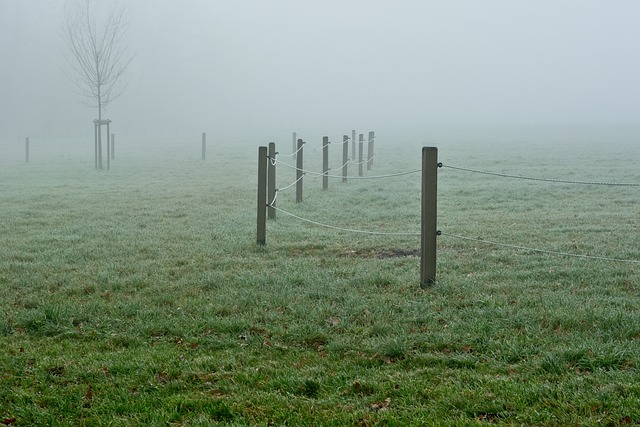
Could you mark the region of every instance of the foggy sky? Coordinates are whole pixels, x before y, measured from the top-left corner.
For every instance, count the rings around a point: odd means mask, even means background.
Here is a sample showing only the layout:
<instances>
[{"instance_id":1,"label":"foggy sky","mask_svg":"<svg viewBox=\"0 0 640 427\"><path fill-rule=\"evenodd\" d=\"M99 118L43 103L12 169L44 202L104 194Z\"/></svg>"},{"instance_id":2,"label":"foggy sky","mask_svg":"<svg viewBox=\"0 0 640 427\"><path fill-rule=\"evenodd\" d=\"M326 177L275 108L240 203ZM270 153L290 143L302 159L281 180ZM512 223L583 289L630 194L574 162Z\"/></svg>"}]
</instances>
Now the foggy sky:
<instances>
[{"instance_id":1,"label":"foggy sky","mask_svg":"<svg viewBox=\"0 0 640 427\"><path fill-rule=\"evenodd\" d=\"M424 0L311 0L120 0L128 8L130 25L127 41L136 57L127 74L128 89L111 104L105 116L129 132L150 132L153 127L210 132L228 135L245 131L266 136L311 128L341 133L353 128L372 129L401 127L426 128L437 125L598 124L640 124L640 24L640 2L633 0L466 0L446 1ZM31 130L89 128L97 113L85 106L64 73L72 71L64 58L66 48L59 34L65 0L0 0L0 137L27 133Z\"/></svg>"}]
</instances>

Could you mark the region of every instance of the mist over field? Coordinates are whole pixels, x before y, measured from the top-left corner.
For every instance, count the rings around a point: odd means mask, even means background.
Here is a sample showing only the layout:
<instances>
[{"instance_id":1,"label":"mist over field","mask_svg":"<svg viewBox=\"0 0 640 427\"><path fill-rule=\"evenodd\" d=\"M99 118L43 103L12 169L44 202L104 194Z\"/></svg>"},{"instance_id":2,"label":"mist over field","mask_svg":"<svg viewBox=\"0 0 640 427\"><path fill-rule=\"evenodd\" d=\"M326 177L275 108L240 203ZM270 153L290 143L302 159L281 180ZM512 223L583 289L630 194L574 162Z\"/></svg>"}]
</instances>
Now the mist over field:
<instances>
[{"instance_id":1,"label":"mist over field","mask_svg":"<svg viewBox=\"0 0 640 427\"><path fill-rule=\"evenodd\" d=\"M206 131L210 140L257 143L288 138L293 130L312 137L375 129L381 134L434 140L452 130L462 136L483 129L494 135L524 134L530 131L575 128L625 129L634 136L640 124L640 57L636 54L640 31L640 3L630 0L610 2L576 0L512 1L508 0L439 2L431 1L346 1L300 2L291 0L222 2L201 0L179 1L121 0L117 3L126 7L129 25L125 40L135 57L125 77L128 87L105 111L117 134L135 139L173 136L179 141ZM66 75L74 74L64 56L69 54L60 34L65 0L1 0L0 7L0 142L3 148L22 141L25 137L64 140L92 138L91 122L96 116L94 109L87 108ZM113 1L103 1L99 7L112 6Z\"/></svg>"}]
</instances>

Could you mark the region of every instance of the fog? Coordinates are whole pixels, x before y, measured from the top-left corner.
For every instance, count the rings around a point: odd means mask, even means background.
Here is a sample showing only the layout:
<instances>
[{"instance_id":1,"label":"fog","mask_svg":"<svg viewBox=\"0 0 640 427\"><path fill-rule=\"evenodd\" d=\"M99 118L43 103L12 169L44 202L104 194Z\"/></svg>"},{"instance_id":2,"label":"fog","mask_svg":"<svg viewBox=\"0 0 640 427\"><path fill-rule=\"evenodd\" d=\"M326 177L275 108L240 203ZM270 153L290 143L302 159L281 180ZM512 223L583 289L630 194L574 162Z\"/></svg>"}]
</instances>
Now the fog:
<instances>
[{"instance_id":1,"label":"fog","mask_svg":"<svg viewBox=\"0 0 640 427\"><path fill-rule=\"evenodd\" d=\"M485 126L640 125L640 57L637 53L640 40L640 2L633 0L488 0L431 1L331 0L312 2L293 0L163 0L121 0L119 4L127 7L130 25L127 40L135 58L126 75L128 86L123 95L111 103L105 117L112 119L118 131L133 135L208 133L215 138L287 138L291 131L347 133L352 129L421 134L435 128ZM85 106L65 73L72 72L65 58L66 47L60 33L65 0L0 0L0 139L16 140L27 134L90 134L95 111Z\"/></svg>"}]
</instances>

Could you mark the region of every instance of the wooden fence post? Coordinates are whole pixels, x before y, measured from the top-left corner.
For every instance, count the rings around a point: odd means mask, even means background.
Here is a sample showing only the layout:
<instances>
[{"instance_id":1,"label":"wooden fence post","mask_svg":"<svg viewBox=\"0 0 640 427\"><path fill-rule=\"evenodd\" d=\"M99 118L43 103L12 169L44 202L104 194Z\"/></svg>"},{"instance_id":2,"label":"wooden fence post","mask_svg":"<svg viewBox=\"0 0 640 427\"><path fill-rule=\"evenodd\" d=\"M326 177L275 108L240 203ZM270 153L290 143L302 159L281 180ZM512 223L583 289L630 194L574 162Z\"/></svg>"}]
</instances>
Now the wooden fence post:
<instances>
[{"instance_id":1,"label":"wooden fence post","mask_svg":"<svg viewBox=\"0 0 640 427\"><path fill-rule=\"evenodd\" d=\"M266 212L267 202L266 198L267 188L267 164L268 160L267 155L267 147L261 146L258 151L258 177L257 200L257 245L265 246L266 242Z\"/></svg>"},{"instance_id":2,"label":"wooden fence post","mask_svg":"<svg viewBox=\"0 0 640 427\"><path fill-rule=\"evenodd\" d=\"M296 202L298 203L302 202L303 198L303 148L304 142L302 139L298 139L297 144L296 170Z\"/></svg>"},{"instance_id":3,"label":"wooden fence post","mask_svg":"<svg viewBox=\"0 0 640 427\"><path fill-rule=\"evenodd\" d=\"M202 160L205 160L206 158L206 132L202 132Z\"/></svg>"},{"instance_id":4,"label":"wooden fence post","mask_svg":"<svg viewBox=\"0 0 640 427\"><path fill-rule=\"evenodd\" d=\"M349 139L348 135L343 135L343 155L342 159L343 163L342 170L342 182L347 182L347 173L348 157Z\"/></svg>"},{"instance_id":5,"label":"wooden fence post","mask_svg":"<svg viewBox=\"0 0 640 427\"><path fill-rule=\"evenodd\" d=\"M98 169L98 127L97 120L94 120L94 159L95 169Z\"/></svg>"},{"instance_id":6,"label":"wooden fence post","mask_svg":"<svg viewBox=\"0 0 640 427\"><path fill-rule=\"evenodd\" d=\"M323 139L323 190L327 190L328 188L329 176L328 178L329 164L329 140L328 136L324 136Z\"/></svg>"},{"instance_id":7,"label":"wooden fence post","mask_svg":"<svg viewBox=\"0 0 640 427\"><path fill-rule=\"evenodd\" d=\"M363 150L364 136L363 134L359 134L359 151L358 155L359 169L359 176L363 176Z\"/></svg>"},{"instance_id":8,"label":"wooden fence post","mask_svg":"<svg viewBox=\"0 0 640 427\"><path fill-rule=\"evenodd\" d=\"M107 130L106 134L107 140L106 152L107 162L107 170L111 169L110 168L110 120L107 120L106 127L107 125Z\"/></svg>"},{"instance_id":9,"label":"wooden fence post","mask_svg":"<svg viewBox=\"0 0 640 427\"><path fill-rule=\"evenodd\" d=\"M276 219L276 211L273 206L275 206L276 184L276 163L275 165L276 150L275 143L270 141L268 151L267 183L268 187L267 192L267 203L269 204L268 211L268 219Z\"/></svg>"},{"instance_id":10,"label":"wooden fence post","mask_svg":"<svg viewBox=\"0 0 640 427\"><path fill-rule=\"evenodd\" d=\"M368 137L368 147L367 166L367 170L371 170L372 166L373 166L374 148L374 132L370 130Z\"/></svg>"},{"instance_id":11,"label":"wooden fence post","mask_svg":"<svg viewBox=\"0 0 640 427\"><path fill-rule=\"evenodd\" d=\"M423 147L422 152L422 196L421 219L421 267L420 274L421 286L424 287L435 284L436 280L436 249L437 227L437 174L438 164L436 147Z\"/></svg>"},{"instance_id":12,"label":"wooden fence post","mask_svg":"<svg viewBox=\"0 0 640 427\"><path fill-rule=\"evenodd\" d=\"M25 140L25 159L26 163L29 163L29 153L30 155L29 149L30 151L29 142L29 137L26 137Z\"/></svg>"},{"instance_id":13,"label":"wooden fence post","mask_svg":"<svg viewBox=\"0 0 640 427\"><path fill-rule=\"evenodd\" d=\"M352 144L352 154L351 158L354 159L356 158L356 130L352 130L352 138L351 136Z\"/></svg>"},{"instance_id":14,"label":"wooden fence post","mask_svg":"<svg viewBox=\"0 0 640 427\"><path fill-rule=\"evenodd\" d=\"M111 136L111 159L113 160L115 157L115 134L112 133Z\"/></svg>"}]
</instances>

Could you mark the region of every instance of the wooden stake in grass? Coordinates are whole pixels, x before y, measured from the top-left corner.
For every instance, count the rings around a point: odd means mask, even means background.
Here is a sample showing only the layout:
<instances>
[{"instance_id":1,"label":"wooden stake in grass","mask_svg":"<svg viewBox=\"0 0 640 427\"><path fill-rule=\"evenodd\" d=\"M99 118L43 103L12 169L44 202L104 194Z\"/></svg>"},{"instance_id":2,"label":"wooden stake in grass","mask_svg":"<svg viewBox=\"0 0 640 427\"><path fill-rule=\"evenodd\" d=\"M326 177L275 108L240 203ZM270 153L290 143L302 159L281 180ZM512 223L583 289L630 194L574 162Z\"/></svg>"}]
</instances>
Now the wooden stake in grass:
<instances>
[{"instance_id":1,"label":"wooden stake in grass","mask_svg":"<svg viewBox=\"0 0 640 427\"><path fill-rule=\"evenodd\" d=\"M437 220L437 171L438 167L436 147L423 147L422 154L422 190L421 235L421 269L420 273L421 285L423 287L435 284L436 278L436 254Z\"/></svg>"},{"instance_id":2,"label":"wooden stake in grass","mask_svg":"<svg viewBox=\"0 0 640 427\"><path fill-rule=\"evenodd\" d=\"M363 134L359 134L359 145L358 143L359 150L358 154L359 170L359 176L363 176L363 150L364 136Z\"/></svg>"},{"instance_id":3,"label":"wooden stake in grass","mask_svg":"<svg viewBox=\"0 0 640 427\"><path fill-rule=\"evenodd\" d=\"M267 198L269 206L268 209L268 219L276 219L276 211L273 206L275 206L276 182L276 167L275 163L276 151L275 143L270 141L268 148L268 156L269 156L267 164L267 187L268 185L267 194Z\"/></svg>"},{"instance_id":4,"label":"wooden stake in grass","mask_svg":"<svg viewBox=\"0 0 640 427\"><path fill-rule=\"evenodd\" d=\"M370 131L368 137L368 143L367 164L367 170L371 170L373 165L374 149L374 141L375 137L373 131Z\"/></svg>"},{"instance_id":5,"label":"wooden stake in grass","mask_svg":"<svg viewBox=\"0 0 640 427\"><path fill-rule=\"evenodd\" d=\"M328 175L329 167L329 140L328 136L324 136L323 139L323 190L328 190L328 183L329 179Z\"/></svg>"},{"instance_id":6,"label":"wooden stake in grass","mask_svg":"<svg viewBox=\"0 0 640 427\"><path fill-rule=\"evenodd\" d=\"M356 158L356 130L352 130L352 139L351 137L352 143L352 154L351 158L354 159Z\"/></svg>"},{"instance_id":7,"label":"wooden stake in grass","mask_svg":"<svg viewBox=\"0 0 640 427\"><path fill-rule=\"evenodd\" d=\"M348 135L343 135L343 155L342 160L343 164L342 169L342 182L347 182L347 171L348 157L349 139Z\"/></svg>"},{"instance_id":8,"label":"wooden stake in grass","mask_svg":"<svg viewBox=\"0 0 640 427\"><path fill-rule=\"evenodd\" d=\"M302 181L303 173L303 148L304 142L302 139L298 139L297 146L296 169L296 202L298 203L302 202L303 198L303 179Z\"/></svg>"},{"instance_id":9,"label":"wooden stake in grass","mask_svg":"<svg viewBox=\"0 0 640 427\"><path fill-rule=\"evenodd\" d=\"M258 177L257 200L257 245L265 246L266 242L266 212L267 202L266 198L267 194L267 163L268 159L267 154L267 147L261 146L258 151Z\"/></svg>"}]
</instances>

